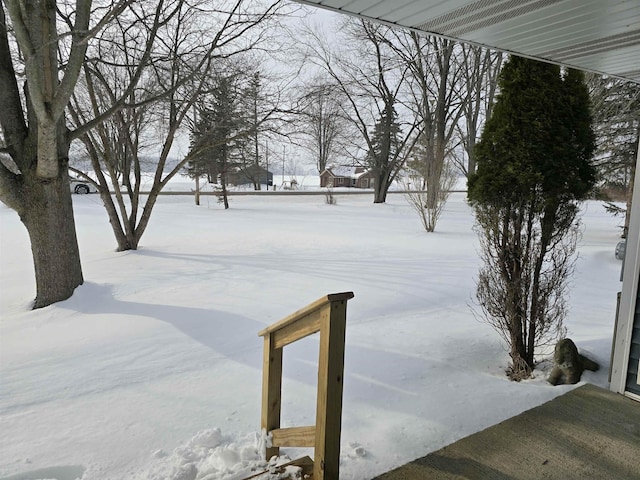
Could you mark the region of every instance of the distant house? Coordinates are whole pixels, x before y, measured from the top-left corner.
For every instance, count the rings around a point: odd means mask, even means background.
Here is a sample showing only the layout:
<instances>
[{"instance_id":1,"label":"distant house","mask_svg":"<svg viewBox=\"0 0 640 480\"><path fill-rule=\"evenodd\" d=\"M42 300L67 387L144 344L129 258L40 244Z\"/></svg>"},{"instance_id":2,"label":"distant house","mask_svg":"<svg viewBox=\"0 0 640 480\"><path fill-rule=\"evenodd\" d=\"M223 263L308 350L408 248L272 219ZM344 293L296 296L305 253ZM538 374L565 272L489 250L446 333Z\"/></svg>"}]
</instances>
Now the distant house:
<instances>
[{"instance_id":1,"label":"distant house","mask_svg":"<svg viewBox=\"0 0 640 480\"><path fill-rule=\"evenodd\" d=\"M364 168L359 166L355 167L336 166L325 169L320 175L320 187L341 187L364 188L373 188L374 184L374 178L372 173Z\"/></svg>"},{"instance_id":2,"label":"distant house","mask_svg":"<svg viewBox=\"0 0 640 480\"><path fill-rule=\"evenodd\" d=\"M237 170L230 171L227 175L227 184L238 185L251 184L255 183L262 184L273 185L273 173L260 166L253 165L246 167L238 167Z\"/></svg>"}]
</instances>

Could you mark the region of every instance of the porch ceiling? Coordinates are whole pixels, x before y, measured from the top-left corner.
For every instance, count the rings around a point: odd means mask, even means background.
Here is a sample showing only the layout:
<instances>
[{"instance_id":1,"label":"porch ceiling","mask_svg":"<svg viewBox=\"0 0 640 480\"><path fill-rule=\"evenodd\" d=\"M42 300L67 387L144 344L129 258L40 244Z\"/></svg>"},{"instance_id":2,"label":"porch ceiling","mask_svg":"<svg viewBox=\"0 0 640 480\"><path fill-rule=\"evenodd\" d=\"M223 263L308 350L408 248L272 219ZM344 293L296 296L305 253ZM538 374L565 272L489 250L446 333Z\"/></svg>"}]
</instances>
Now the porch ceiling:
<instances>
[{"instance_id":1,"label":"porch ceiling","mask_svg":"<svg viewBox=\"0 0 640 480\"><path fill-rule=\"evenodd\" d=\"M381 22L405 27L481 45L512 53L586 70L624 78L640 83L640 0L389 0L294 0L300 3L316 6Z\"/></svg>"}]
</instances>

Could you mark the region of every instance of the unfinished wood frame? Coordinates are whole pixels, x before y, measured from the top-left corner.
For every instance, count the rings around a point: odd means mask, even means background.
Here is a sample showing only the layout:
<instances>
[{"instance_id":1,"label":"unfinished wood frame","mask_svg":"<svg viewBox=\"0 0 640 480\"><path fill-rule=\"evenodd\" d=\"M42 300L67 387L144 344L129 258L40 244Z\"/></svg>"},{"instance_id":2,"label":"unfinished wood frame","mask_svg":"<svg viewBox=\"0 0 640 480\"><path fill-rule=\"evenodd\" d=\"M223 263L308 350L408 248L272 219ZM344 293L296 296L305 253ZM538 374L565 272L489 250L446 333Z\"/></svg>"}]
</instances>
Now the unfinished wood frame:
<instances>
[{"instance_id":1,"label":"unfinished wood frame","mask_svg":"<svg viewBox=\"0 0 640 480\"><path fill-rule=\"evenodd\" d=\"M264 340L262 408L261 428L272 435L272 446L266 449L266 460L279 453L279 447L314 447L313 480L337 480L339 476L339 462L344 362L347 301L355 296L352 291L327 295L258 333ZM282 381L282 348L287 345L317 332L320 332L316 418L316 425L280 429Z\"/></svg>"}]
</instances>

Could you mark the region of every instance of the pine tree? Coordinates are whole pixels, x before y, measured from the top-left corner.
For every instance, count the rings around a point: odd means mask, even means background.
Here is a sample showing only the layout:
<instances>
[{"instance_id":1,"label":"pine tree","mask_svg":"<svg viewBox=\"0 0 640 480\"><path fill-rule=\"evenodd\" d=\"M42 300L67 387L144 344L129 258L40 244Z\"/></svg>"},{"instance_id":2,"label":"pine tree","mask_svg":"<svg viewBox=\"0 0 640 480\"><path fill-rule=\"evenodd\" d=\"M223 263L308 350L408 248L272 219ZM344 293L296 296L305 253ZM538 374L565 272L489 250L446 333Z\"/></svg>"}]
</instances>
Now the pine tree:
<instances>
[{"instance_id":1,"label":"pine tree","mask_svg":"<svg viewBox=\"0 0 640 480\"><path fill-rule=\"evenodd\" d=\"M238 158L243 146L243 135L240 133L243 127L243 121L238 111L239 99L235 76L220 76L215 79L215 84L211 91L210 97L199 110L199 119L192 133L191 144L191 153L193 157L189 167L194 175L200 172L206 172L210 182L219 183L221 190L220 200L224 204L225 209L229 209L227 185L227 178L230 172L235 171L238 165Z\"/></svg>"},{"instance_id":2,"label":"pine tree","mask_svg":"<svg viewBox=\"0 0 640 480\"><path fill-rule=\"evenodd\" d=\"M563 72L556 66L513 56L505 65L500 77L500 94L476 149L478 171L469 179L468 197L475 213L484 264L479 272L476 295L484 318L501 333L509 345L511 358L510 377L514 379L527 378L533 371L535 348L555 340L564 333L563 320L566 313L566 297L567 281L573 269L575 248L578 236L578 201L585 198L595 183L595 171L591 161L594 149L588 91L581 73L573 70Z\"/></svg>"},{"instance_id":3,"label":"pine tree","mask_svg":"<svg viewBox=\"0 0 640 480\"><path fill-rule=\"evenodd\" d=\"M190 159L186 165L185 170L188 176L195 179L207 175L209 183L213 180L209 175L209 169L207 159L207 133L209 132L211 123L211 114L209 109L205 107L201 107L196 110L197 118L190 134Z\"/></svg>"},{"instance_id":4,"label":"pine tree","mask_svg":"<svg viewBox=\"0 0 640 480\"><path fill-rule=\"evenodd\" d=\"M393 181L403 163L403 159L401 156L401 143L400 139L401 131L397 113L393 105L387 105L381 113L380 117L374 126L373 130L370 137L370 147L367 155L366 162L369 169L373 174L374 178L374 203L384 203L386 196L386 192Z\"/></svg>"},{"instance_id":5,"label":"pine tree","mask_svg":"<svg viewBox=\"0 0 640 480\"><path fill-rule=\"evenodd\" d=\"M251 180L256 191L261 189L262 168L260 151L259 147L260 127L260 122L264 99L262 91L263 87L262 77L260 72L256 71L249 77L247 86L244 88L241 108L243 111L244 122L248 133L248 137L244 144L244 148L241 154L242 161L241 170L245 176Z\"/></svg>"},{"instance_id":6,"label":"pine tree","mask_svg":"<svg viewBox=\"0 0 640 480\"><path fill-rule=\"evenodd\" d=\"M400 143L399 138L401 130L398 120L398 116L394 107L392 106L389 113L389 108L385 107L375 125L371 136L372 144L372 152L370 152L370 157L375 165L375 159L382 159L393 156L398 149Z\"/></svg>"}]
</instances>

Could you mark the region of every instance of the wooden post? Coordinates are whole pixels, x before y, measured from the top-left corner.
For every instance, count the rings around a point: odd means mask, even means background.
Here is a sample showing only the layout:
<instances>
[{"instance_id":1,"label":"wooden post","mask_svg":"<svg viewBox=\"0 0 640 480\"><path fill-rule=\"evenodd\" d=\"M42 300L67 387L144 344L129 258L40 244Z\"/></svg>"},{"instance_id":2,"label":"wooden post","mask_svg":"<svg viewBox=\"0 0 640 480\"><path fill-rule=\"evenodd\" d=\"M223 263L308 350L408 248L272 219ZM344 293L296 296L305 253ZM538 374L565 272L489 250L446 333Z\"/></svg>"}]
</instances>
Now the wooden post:
<instances>
[{"instance_id":1,"label":"wooden post","mask_svg":"<svg viewBox=\"0 0 640 480\"><path fill-rule=\"evenodd\" d=\"M264 338L263 369L262 413L261 418L261 428L267 433L280 428L281 412L282 363L283 353L282 348L275 348L272 334L267 334ZM279 456L279 448L276 446L266 448L266 458L267 462L272 456Z\"/></svg>"},{"instance_id":2,"label":"wooden post","mask_svg":"<svg viewBox=\"0 0 640 480\"><path fill-rule=\"evenodd\" d=\"M337 480L339 476L339 464L343 385L347 301L355 295L351 292L328 295L261 331L259 335L264 337L262 406L261 427L272 436L272 446L266 449L266 460L279 453L279 447L315 447L314 455L313 476L314 480ZM316 332L320 332L316 418L316 425L280 429L282 376L282 349L287 345Z\"/></svg>"},{"instance_id":3,"label":"wooden post","mask_svg":"<svg viewBox=\"0 0 640 480\"><path fill-rule=\"evenodd\" d=\"M315 443L313 480L337 480L339 476L339 464L343 386L346 319L346 299L337 302L333 302L322 309L321 316L320 345L319 354Z\"/></svg>"}]
</instances>

